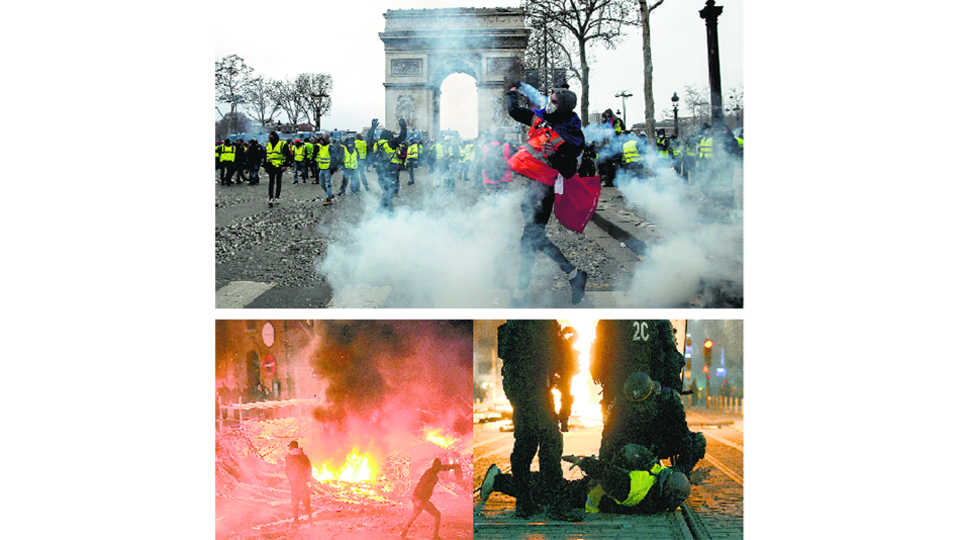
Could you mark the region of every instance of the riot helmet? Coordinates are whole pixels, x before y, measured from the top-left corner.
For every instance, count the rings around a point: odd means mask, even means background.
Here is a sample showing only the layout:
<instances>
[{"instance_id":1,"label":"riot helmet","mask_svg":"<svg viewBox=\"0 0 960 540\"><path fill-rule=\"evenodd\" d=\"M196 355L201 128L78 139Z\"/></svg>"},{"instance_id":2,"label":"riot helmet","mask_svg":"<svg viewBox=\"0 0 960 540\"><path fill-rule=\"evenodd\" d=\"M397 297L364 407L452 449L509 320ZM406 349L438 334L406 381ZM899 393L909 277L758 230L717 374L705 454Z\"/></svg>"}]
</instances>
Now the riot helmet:
<instances>
[{"instance_id":1,"label":"riot helmet","mask_svg":"<svg viewBox=\"0 0 960 540\"><path fill-rule=\"evenodd\" d=\"M667 508L674 509L678 507L689 497L691 489L689 481L686 475L682 473L669 468L661 470L658 476L658 483L660 487L662 497Z\"/></svg>"},{"instance_id":2,"label":"riot helmet","mask_svg":"<svg viewBox=\"0 0 960 540\"><path fill-rule=\"evenodd\" d=\"M643 402L652 396L659 392L659 384L652 380L646 373L638 371L630 375L626 380L623 387L623 394L629 402L639 403Z\"/></svg>"}]
</instances>

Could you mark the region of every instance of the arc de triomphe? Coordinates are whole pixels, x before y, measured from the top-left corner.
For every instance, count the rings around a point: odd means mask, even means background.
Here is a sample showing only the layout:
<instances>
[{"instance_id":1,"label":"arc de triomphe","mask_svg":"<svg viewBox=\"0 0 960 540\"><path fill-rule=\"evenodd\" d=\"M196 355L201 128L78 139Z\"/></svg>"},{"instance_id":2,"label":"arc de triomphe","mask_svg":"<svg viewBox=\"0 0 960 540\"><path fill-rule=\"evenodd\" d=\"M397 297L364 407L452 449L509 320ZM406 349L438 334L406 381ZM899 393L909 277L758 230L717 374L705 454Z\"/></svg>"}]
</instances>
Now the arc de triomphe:
<instances>
[{"instance_id":1,"label":"arc de triomphe","mask_svg":"<svg viewBox=\"0 0 960 540\"><path fill-rule=\"evenodd\" d=\"M504 74L513 63L522 60L530 32L524 28L524 13L521 9L499 8L446 8L442 9L388 10L385 14L385 31L379 34L385 49L385 121L380 124L395 130L400 117L407 119L408 129L427 129L431 137L436 137L440 130L440 85L452 73L463 73L475 78L478 92L478 128L480 132L499 126L510 125L502 104Z\"/></svg>"}]
</instances>

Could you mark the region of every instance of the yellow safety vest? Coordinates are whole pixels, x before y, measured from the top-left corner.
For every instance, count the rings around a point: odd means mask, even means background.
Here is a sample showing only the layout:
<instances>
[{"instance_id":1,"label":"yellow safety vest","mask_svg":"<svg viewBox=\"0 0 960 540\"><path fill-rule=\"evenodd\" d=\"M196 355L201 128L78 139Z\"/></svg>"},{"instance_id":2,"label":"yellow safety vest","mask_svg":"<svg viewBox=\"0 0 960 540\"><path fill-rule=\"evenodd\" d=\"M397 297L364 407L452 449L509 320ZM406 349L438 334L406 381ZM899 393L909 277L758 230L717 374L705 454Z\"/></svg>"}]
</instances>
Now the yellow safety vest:
<instances>
[{"instance_id":1,"label":"yellow safety vest","mask_svg":"<svg viewBox=\"0 0 960 540\"><path fill-rule=\"evenodd\" d=\"M329 169L331 161L330 154L330 146L321 144L317 150L316 156L316 160L319 168L324 170Z\"/></svg>"},{"instance_id":2,"label":"yellow safety vest","mask_svg":"<svg viewBox=\"0 0 960 540\"><path fill-rule=\"evenodd\" d=\"M235 149L232 145L230 146L224 145L221 150L220 159L223 162L235 162Z\"/></svg>"},{"instance_id":3,"label":"yellow safety vest","mask_svg":"<svg viewBox=\"0 0 960 540\"><path fill-rule=\"evenodd\" d=\"M641 162L642 157L637 147L637 140L630 140L623 144L623 152L622 161L625 163Z\"/></svg>"},{"instance_id":4,"label":"yellow safety vest","mask_svg":"<svg viewBox=\"0 0 960 540\"><path fill-rule=\"evenodd\" d=\"M345 147L344 149L344 167L347 169L356 169L358 166L358 151L355 149L353 153L349 152Z\"/></svg>"},{"instance_id":5,"label":"yellow safety vest","mask_svg":"<svg viewBox=\"0 0 960 540\"><path fill-rule=\"evenodd\" d=\"M367 150L367 146L365 141L361 139L355 140L355 146L359 154L359 159L366 159Z\"/></svg>"},{"instance_id":6,"label":"yellow safety vest","mask_svg":"<svg viewBox=\"0 0 960 540\"><path fill-rule=\"evenodd\" d=\"M391 148L388 141L384 139L377 142L375 146L375 151L378 146L382 149L385 155L391 156L390 163L400 163L399 154L395 149Z\"/></svg>"},{"instance_id":7,"label":"yellow safety vest","mask_svg":"<svg viewBox=\"0 0 960 540\"><path fill-rule=\"evenodd\" d=\"M415 144L411 144L407 150L407 159L418 159L419 149L419 145Z\"/></svg>"},{"instance_id":8,"label":"yellow safety vest","mask_svg":"<svg viewBox=\"0 0 960 540\"><path fill-rule=\"evenodd\" d=\"M294 157L295 161L299 162L303 161L306 153L306 149L305 145L294 145Z\"/></svg>"},{"instance_id":9,"label":"yellow safety vest","mask_svg":"<svg viewBox=\"0 0 960 540\"><path fill-rule=\"evenodd\" d=\"M282 152L286 141L279 140L275 146L269 140L266 146L267 155L267 159L273 166L278 167L282 166L285 162L285 157Z\"/></svg>"},{"instance_id":10,"label":"yellow safety vest","mask_svg":"<svg viewBox=\"0 0 960 540\"><path fill-rule=\"evenodd\" d=\"M599 513L599 501L603 495L607 495L620 505L630 507L635 506L642 501L652 487L657 483L658 479L657 474L665 468L659 464L655 464L650 471L629 471L631 481L630 490L626 498L622 501L617 500L605 492L600 485L595 486L589 493L585 507L586 513Z\"/></svg>"},{"instance_id":11,"label":"yellow safety vest","mask_svg":"<svg viewBox=\"0 0 960 540\"><path fill-rule=\"evenodd\" d=\"M705 137L700 140L699 147L699 158L712 158L713 156L712 145L713 141L712 137Z\"/></svg>"}]
</instances>

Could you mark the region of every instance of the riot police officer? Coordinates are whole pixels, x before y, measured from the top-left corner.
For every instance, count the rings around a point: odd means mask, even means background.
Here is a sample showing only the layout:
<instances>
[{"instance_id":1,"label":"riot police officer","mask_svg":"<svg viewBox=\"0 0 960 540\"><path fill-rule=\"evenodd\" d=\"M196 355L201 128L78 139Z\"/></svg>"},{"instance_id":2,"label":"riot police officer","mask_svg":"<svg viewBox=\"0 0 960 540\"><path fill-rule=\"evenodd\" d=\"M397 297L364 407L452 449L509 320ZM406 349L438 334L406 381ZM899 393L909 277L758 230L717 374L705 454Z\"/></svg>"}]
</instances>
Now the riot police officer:
<instances>
[{"instance_id":1,"label":"riot police officer","mask_svg":"<svg viewBox=\"0 0 960 540\"><path fill-rule=\"evenodd\" d=\"M590 370L593 380L603 388L602 406L605 413L610 402L620 392L627 377L637 371L642 371L664 386L676 389L683 388L680 375L684 365L683 355L678 351L673 327L669 320L601 320L596 326L596 337L592 345Z\"/></svg>"},{"instance_id":2,"label":"riot police officer","mask_svg":"<svg viewBox=\"0 0 960 540\"><path fill-rule=\"evenodd\" d=\"M550 508L552 516L560 517L570 509L563 507L559 495L563 480L561 461L563 442L551 391L553 385L569 392L569 379L575 371L561 365L564 342L559 324L555 321L541 321L513 320L501 325L498 330L498 355L502 360L503 389L513 408L514 444L510 459L515 484L516 512L519 517L531 517L538 509L530 490L531 473L530 468L534 456L538 456L540 470L542 477L541 487L544 500L552 501Z\"/></svg>"},{"instance_id":3,"label":"riot police officer","mask_svg":"<svg viewBox=\"0 0 960 540\"><path fill-rule=\"evenodd\" d=\"M687 473L704 454L705 440L701 433L693 434L688 430L678 391L682 386L683 355L678 350L673 325L667 320L629 320L613 321L605 320L598 323L592 353L591 376L603 389L602 407L604 418L604 426L600 458L607 456L614 450L627 443L637 443L656 451L663 458L681 455L677 467Z\"/></svg>"},{"instance_id":4,"label":"riot police officer","mask_svg":"<svg viewBox=\"0 0 960 540\"><path fill-rule=\"evenodd\" d=\"M605 416L599 455L601 460L610 458L626 444L638 444L650 449L658 459L674 458L674 469L689 475L698 461L705 456L706 440L702 433L690 431L687 425L680 395L675 389L663 386L644 373L639 371L630 375L624 384L622 393L611 403Z\"/></svg>"}]
</instances>

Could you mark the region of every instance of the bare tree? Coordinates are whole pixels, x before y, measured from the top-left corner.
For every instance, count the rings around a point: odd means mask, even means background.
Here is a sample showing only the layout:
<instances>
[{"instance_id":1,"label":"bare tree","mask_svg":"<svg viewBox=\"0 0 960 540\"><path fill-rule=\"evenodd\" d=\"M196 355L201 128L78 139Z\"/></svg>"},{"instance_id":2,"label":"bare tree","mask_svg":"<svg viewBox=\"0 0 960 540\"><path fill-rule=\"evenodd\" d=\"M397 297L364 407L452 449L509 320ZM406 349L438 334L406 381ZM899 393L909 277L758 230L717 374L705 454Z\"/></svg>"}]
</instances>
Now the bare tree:
<instances>
[{"instance_id":1,"label":"bare tree","mask_svg":"<svg viewBox=\"0 0 960 540\"><path fill-rule=\"evenodd\" d=\"M692 84L684 85L684 98L683 100L685 107L689 112L691 116L697 118L698 126L702 124L705 117L709 118L711 114L711 105L709 97L709 89L705 86L698 87Z\"/></svg>"},{"instance_id":2,"label":"bare tree","mask_svg":"<svg viewBox=\"0 0 960 540\"><path fill-rule=\"evenodd\" d=\"M575 53L565 46L562 39L552 42L570 58L570 64L575 77L580 80L582 87L582 94L580 98L581 118L584 124L588 124L589 100L589 61L587 53L588 45L597 44L609 49L620 42L626 27L635 26L639 21L632 0L524 0L524 8L532 21L544 21L549 25L554 25L570 36L576 49ZM578 63L579 69L573 68Z\"/></svg>"},{"instance_id":3,"label":"bare tree","mask_svg":"<svg viewBox=\"0 0 960 540\"><path fill-rule=\"evenodd\" d=\"M271 122L274 116L280 109L271 92L270 80L263 77L256 77L251 80L246 99L246 110L250 112L254 119L258 121L261 125L265 126Z\"/></svg>"},{"instance_id":4,"label":"bare tree","mask_svg":"<svg viewBox=\"0 0 960 540\"><path fill-rule=\"evenodd\" d=\"M217 101L229 103L231 107L231 113L235 120L237 112L237 105L245 102L248 89L254 70L245 64L244 60L237 55L233 54L220 59L215 62L215 97Z\"/></svg>"},{"instance_id":5,"label":"bare tree","mask_svg":"<svg viewBox=\"0 0 960 540\"><path fill-rule=\"evenodd\" d=\"M279 109L283 111L287 117L288 122L295 126L299 123L303 111L302 104L302 100L299 96L294 83L290 81L276 80L270 81L271 94Z\"/></svg>"},{"instance_id":6,"label":"bare tree","mask_svg":"<svg viewBox=\"0 0 960 540\"><path fill-rule=\"evenodd\" d=\"M643 46L644 80L645 118L647 139L649 144L655 144L655 104L653 94L653 73L650 22L649 16L653 10L663 4L664 0L656 0L651 4L646 0L639 0Z\"/></svg>"},{"instance_id":7,"label":"bare tree","mask_svg":"<svg viewBox=\"0 0 960 540\"><path fill-rule=\"evenodd\" d=\"M309 120L310 112L314 114L313 124L318 131L321 125L320 118L330 110L332 104L330 95L332 90L333 80L329 74L321 73L305 73L297 76L294 83L295 88L301 99L301 105Z\"/></svg>"},{"instance_id":8,"label":"bare tree","mask_svg":"<svg viewBox=\"0 0 960 540\"><path fill-rule=\"evenodd\" d=\"M562 44L562 35L557 25L549 24L547 18L531 16L528 22L532 30L529 42L525 52L524 62L527 67L537 71L538 75L537 87L543 94L548 94L550 88L555 86L560 82L554 80L554 76L562 69L564 73L564 82L571 63L571 58L566 49Z\"/></svg>"}]
</instances>

